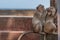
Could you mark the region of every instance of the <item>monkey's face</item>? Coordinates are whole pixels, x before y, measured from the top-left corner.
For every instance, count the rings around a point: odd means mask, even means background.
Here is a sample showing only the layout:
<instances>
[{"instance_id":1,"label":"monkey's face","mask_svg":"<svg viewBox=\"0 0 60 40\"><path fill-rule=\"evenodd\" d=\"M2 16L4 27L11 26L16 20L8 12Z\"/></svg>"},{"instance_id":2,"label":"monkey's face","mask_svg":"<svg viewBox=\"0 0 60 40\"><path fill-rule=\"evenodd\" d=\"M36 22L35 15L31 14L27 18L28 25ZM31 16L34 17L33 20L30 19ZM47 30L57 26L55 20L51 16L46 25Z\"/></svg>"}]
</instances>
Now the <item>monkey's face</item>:
<instances>
[{"instance_id":1,"label":"monkey's face","mask_svg":"<svg viewBox=\"0 0 60 40\"><path fill-rule=\"evenodd\" d=\"M50 9L52 13L53 16L56 12L56 9L54 7L50 7Z\"/></svg>"},{"instance_id":2,"label":"monkey's face","mask_svg":"<svg viewBox=\"0 0 60 40\"><path fill-rule=\"evenodd\" d=\"M47 10L47 15L51 15L51 11L48 7Z\"/></svg>"},{"instance_id":3,"label":"monkey's face","mask_svg":"<svg viewBox=\"0 0 60 40\"><path fill-rule=\"evenodd\" d=\"M56 11L57 10L53 7L49 7L48 9L47 7L47 14L50 15L54 16Z\"/></svg>"},{"instance_id":4,"label":"monkey's face","mask_svg":"<svg viewBox=\"0 0 60 40\"><path fill-rule=\"evenodd\" d=\"M51 12L47 12L48 15L51 15Z\"/></svg>"},{"instance_id":5,"label":"monkey's face","mask_svg":"<svg viewBox=\"0 0 60 40\"><path fill-rule=\"evenodd\" d=\"M53 13L54 12L57 10L53 7L50 7L50 9Z\"/></svg>"},{"instance_id":6,"label":"monkey's face","mask_svg":"<svg viewBox=\"0 0 60 40\"><path fill-rule=\"evenodd\" d=\"M41 6L37 9L39 12L43 12L44 11L44 7L41 7Z\"/></svg>"}]
</instances>

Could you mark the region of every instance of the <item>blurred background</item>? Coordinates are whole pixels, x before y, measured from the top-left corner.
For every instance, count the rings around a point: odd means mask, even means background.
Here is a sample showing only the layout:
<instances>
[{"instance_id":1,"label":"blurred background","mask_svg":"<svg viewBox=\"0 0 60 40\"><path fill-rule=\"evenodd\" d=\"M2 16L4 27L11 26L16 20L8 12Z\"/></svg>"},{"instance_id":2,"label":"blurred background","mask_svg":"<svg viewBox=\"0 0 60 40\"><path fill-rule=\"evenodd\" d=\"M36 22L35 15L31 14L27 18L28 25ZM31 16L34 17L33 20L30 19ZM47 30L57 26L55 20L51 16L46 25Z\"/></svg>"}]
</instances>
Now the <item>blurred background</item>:
<instances>
[{"instance_id":1,"label":"blurred background","mask_svg":"<svg viewBox=\"0 0 60 40\"><path fill-rule=\"evenodd\" d=\"M55 6L53 7L57 8L57 1L53 0L0 0L0 40L17 40L19 36L23 33L28 31L32 31L32 19L34 14L36 10L35 10L38 5L41 4L45 6L45 8L52 6ZM48 38L46 40L57 40L58 39L58 35L56 34L57 35L52 34L54 35L48 35ZM33 38L35 36L32 34L28 36L31 38ZM43 38L44 38L43 34L41 37L42 37L41 39L45 40ZM36 40L40 40L40 38L38 39L34 39ZM39 37L38 35L34 38ZM24 38L23 40L25 40ZM56 18L56 20L57 20L57 19ZM58 29L57 28L57 30L58 30ZM32 35L34 36L31 36ZM32 40L33 39L31 39L31 40Z\"/></svg>"},{"instance_id":2,"label":"blurred background","mask_svg":"<svg viewBox=\"0 0 60 40\"><path fill-rule=\"evenodd\" d=\"M38 6L40 4L44 5L45 7L46 8L50 6L50 0L0 0L0 9L6 9L4 10L9 9L35 9L37 5Z\"/></svg>"}]
</instances>

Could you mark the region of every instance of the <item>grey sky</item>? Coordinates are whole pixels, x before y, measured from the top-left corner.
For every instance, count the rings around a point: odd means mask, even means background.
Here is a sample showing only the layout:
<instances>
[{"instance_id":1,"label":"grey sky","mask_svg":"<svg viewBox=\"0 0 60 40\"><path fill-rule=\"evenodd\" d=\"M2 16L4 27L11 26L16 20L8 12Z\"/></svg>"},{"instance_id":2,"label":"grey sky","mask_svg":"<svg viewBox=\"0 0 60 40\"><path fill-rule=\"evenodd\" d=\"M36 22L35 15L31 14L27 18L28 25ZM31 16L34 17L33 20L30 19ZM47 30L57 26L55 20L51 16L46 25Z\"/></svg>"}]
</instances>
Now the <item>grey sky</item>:
<instances>
[{"instance_id":1,"label":"grey sky","mask_svg":"<svg viewBox=\"0 0 60 40\"><path fill-rule=\"evenodd\" d=\"M0 9L35 9L37 5L42 4L46 7L45 8L50 6L50 0L0 0Z\"/></svg>"}]
</instances>

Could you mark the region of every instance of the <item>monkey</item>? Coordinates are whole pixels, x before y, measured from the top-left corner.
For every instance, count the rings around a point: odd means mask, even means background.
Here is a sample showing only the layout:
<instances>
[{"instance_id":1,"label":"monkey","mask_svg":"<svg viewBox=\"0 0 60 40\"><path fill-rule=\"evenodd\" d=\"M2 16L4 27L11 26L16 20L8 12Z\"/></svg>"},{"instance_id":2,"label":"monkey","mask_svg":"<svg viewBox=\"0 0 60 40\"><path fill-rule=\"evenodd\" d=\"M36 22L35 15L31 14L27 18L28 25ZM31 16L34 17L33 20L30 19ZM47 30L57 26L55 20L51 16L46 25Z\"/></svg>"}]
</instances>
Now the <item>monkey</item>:
<instances>
[{"instance_id":1,"label":"monkey","mask_svg":"<svg viewBox=\"0 0 60 40\"><path fill-rule=\"evenodd\" d=\"M58 28L57 21L57 11L56 7L51 7L51 11L53 12L54 16L54 23L56 26L56 33Z\"/></svg>"},{"instance_id":2,"label":"monkey","mask_svg":"<svg viewBox=\"0 0 60 40\"><path fill-rule=\"evenodd\" d=\"M45 20L44 28L44 32L47 33L55 33L56 27L56 25L54 23L54 19L55 13L56 11L54 7L50 7L46 9L47 13Z\"/></svg>"},{"instance_id":3,"label":"monkey","mask_svg":"<svg viewBox=\"0 0 60 40\"><path fill-rule=\"evenodd\" d=\"M45 23L45 19L46 13L44 6L40 4L40 5L37 6L36 11L34 15L32 20L33 28L33 32L38 33L42 32L42 28L44 23Z\"/></svg>"}]
</instances>

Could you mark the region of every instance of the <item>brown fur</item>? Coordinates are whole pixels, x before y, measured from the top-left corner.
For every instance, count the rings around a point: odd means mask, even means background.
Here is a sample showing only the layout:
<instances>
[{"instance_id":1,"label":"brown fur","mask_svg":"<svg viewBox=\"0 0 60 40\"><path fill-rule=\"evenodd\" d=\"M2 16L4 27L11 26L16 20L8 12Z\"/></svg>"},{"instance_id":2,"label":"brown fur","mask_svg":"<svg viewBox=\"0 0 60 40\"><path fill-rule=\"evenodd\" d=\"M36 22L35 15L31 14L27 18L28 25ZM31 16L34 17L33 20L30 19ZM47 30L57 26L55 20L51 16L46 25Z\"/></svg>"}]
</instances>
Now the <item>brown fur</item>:
<instances>
[{"instance_id":1,"label":"brown fur","mask_svg":"<svg viewBox=\"0 0 60 40\"><path fill-rule=\"evenodd\" d=\"M33 32L38 32L36 33L42 32L42 28L45 21L45 17L46 15L44 7L41 5L40 6L39 5L36 13L35 13L32 20L33 28ZM40 9L40 7L41 7L41 8Z\"/></svg>"},{"instance_id":2,"label":"brown fur","mask_svg":"<svg viewBox=\"0 0 60 40\"><path fill-rule=\"evenodd\" d=\"M44 25L44 31L47 33L54 33L56 30L56 26L54 22L55 10L55 8L51 7L47 9L46 21Z\"/></svg>"}]
</instances>

